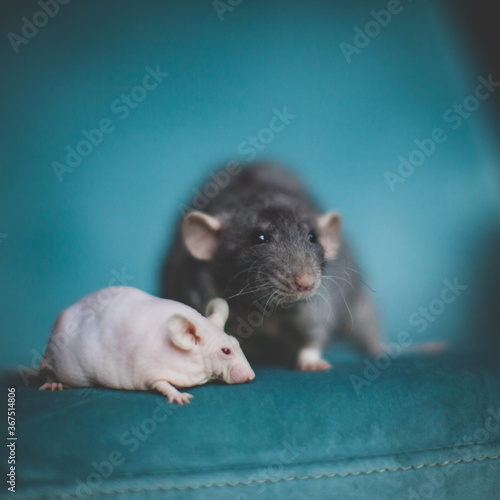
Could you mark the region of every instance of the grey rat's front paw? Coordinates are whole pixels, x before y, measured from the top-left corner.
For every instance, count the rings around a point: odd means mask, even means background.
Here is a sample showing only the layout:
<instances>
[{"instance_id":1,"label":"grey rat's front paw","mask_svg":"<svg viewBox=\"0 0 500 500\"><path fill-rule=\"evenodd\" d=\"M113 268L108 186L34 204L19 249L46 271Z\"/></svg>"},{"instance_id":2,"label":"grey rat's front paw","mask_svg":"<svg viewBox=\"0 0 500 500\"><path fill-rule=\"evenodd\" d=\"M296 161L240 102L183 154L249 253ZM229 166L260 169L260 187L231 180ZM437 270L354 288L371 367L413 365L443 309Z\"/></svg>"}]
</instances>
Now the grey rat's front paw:
<instances>
[{"instance_id":1,"label":"grey rat's front paw","mask_svg":"<svg viewBox=\"0 0 500 500\"><path fill-rule=\"evenodd\" d=\"M303 371L314 371L327 370L332 368L332 365L323 359L321 357L321 351L316 348L304 348L299 352L298 361L297 359L296 369Z\"/></svg>"},{"instance_id":2,"label":"grey rat's front paw","mask_svg":"<svg viewBox=\"0 0 500 500\"><path fill-rule=\"evenodd\" d=\"M332 365L326 361L322 359L315 361L308 361L298 362L295 369L302 371L319 371L331 369Z\"/></svg>"}]
</instances>

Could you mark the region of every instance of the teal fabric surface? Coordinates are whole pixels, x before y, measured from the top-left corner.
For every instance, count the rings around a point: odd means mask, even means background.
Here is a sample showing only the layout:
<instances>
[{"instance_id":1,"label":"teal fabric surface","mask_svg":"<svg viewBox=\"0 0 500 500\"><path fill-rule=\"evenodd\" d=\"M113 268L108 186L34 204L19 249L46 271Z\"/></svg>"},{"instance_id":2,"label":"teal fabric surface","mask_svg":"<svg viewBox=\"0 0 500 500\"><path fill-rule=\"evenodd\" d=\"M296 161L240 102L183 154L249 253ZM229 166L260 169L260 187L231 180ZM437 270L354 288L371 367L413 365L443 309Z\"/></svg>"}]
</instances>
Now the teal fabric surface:
<instances>
[{"instance_id":1,"label":"teal fabric surface","mask_svg":"<svg viewBox=\"0 0 500 500\"><path fill-rule=\"evenodd\" d=\"M441 357L402 358L381 371L368 386L357 390L352 382L353 375L364 378L365 364L358 361L338 364L333 372L305 373L269 368L259 368L254 382L241 386L210 385L192 389L195 398L189 406L180 407L168 404L163 397L154 394L96 390L72 390L60 392L41 392L31 388L18 388L18 457L23 466L18 469L18 493L24 498L81 498L129 492L124 498L293 498L371 499L412 498L497 499L500 489L500 380L498 367L481 367Z\"/></svg>"}]
</instances>

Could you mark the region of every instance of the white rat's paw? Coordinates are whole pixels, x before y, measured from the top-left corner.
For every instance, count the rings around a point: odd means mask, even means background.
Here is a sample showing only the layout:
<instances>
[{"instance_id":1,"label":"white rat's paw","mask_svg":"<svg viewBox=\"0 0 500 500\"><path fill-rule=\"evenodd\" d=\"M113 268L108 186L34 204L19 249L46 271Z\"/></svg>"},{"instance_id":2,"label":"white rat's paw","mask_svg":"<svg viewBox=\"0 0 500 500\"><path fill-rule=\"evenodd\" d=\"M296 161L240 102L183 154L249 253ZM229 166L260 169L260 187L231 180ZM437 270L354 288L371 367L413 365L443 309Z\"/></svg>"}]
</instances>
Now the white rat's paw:
<instances>
[{"instance_id":1,"label":"white rat's paw","mask_svg":"<svg viewBox=\"0 0 500 500\"><path fill-rule=\"evenodd\" d=\"M305 361L297 363L297 369L303 371L319 371L331 369L332 365L326 361L322 359L315 361Z\"/></svg>"},{"instance_id":2,"label":"white rat's paw","mask_svg":"<svg viewBox=\"0 0 500 500\"><path fill-rule=\"evenodd\" d=\"M168 399L170 403L175 402L180 405L182 406L184 404L188 404L190 403L190 399L194 396L188 393L180 393L180 391L177 395L169 396L167 396Z\"/></svg>"},{"instance_id":3,"label":"white rat's paw","mask_svg":"<svg viewBox=\"0 0 500 500\"><path fill-rule=\"evenodd\" d=\"M52 391L57 390L62 391L63 389L64 388L62 383L52 382L53 383L47 382L40 386L39 390L45 390L49 389Z\"/></svg>"},{"instance_id":4,"label":"white rat's paw","mask_svg":"<svg viewBox=\"0 0 500 500\"><path fill-rule=\"evenodd\" d=\"M164 380L157 380L150 384L150 387L155 390L166 396L169 402L171 403L175 402L180 405L189 404L190 400L193 396L188 393L181 393L172 385L168 381Z\"/></svg>"}]
</instances>

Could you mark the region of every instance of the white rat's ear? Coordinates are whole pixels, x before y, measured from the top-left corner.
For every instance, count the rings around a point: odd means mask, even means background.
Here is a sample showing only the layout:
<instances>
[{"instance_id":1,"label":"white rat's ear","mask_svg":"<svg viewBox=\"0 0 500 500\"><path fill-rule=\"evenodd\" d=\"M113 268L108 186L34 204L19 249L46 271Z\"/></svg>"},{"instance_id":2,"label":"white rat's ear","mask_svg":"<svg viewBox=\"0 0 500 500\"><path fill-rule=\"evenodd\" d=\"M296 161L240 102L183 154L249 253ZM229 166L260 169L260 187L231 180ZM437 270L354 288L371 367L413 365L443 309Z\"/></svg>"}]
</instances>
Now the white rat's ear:
<instances>
[{"instance_id":1,"label":"white rat's ear","mask_svg":"<svg viewBox=\"0 0 500 500\"><path fill-rule=\"evenodd\" d=\"M182 225L182 234L185 245L191 254L196 258L202 260L211 260L213 257L219 245L222 227L222 222L220 219L198 211L195 211L188 214L184 219Z\"/></svg>"},{"instance_id":2,"label":"white rat's ear","mask_svg":"<svg viewBox=\"0 0 500 500\"><path fill-rule=\"evenodd\" d=\"M333 260L337 253L340 243L340 232L341 222L340 215L336 212L328 212L318 218L319 240L325 251L325 258L328 260Z\"/></svg>"},{"instance_id":3,"label":"white rat's ear","mask_svg":"<svg viewBox=\"0 0 500 500\"><path fill-rule=\"evenodd\" d=\"M167 321L167 328L170 338L174 345L183 350L191 350L195 344L199 343L202 337L201 329L198 326L194 321L181 314L173 314Z\"/></svg>"},{"instance_id":4,"label":"white rat's ear","mask_svg":"<svg viewBox=\"0 0 500 500\"><path fill-rule=\"evenodd\" d=\"M223 329L227 320L229 313L229 308L228 304L224 299L220 298L213 298L207 305L205 312L206 317L212 322L218 326Z\"/></svg>"}]
</instances>

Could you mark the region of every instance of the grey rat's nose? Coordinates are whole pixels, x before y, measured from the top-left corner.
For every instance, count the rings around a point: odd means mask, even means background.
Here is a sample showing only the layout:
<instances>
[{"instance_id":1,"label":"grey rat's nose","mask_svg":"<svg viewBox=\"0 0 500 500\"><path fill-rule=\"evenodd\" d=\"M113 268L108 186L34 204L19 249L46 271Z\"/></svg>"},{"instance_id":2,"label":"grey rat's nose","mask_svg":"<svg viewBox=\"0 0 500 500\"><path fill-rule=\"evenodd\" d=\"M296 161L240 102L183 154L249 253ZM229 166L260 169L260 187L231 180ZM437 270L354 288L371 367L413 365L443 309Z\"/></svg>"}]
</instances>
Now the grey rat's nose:
<instances>
[{"instance_id":1,"label":"grey rat's nose","mask_svg":"<svg viewBox=\"0 0 500 500\"><path fill-rule=\"evenodd\" d=\"M308 273L300 273L295 277L294 284L296 289L300 292L304 292L309 291L313 289L315 284L315 279L313 275Z\"/></svg>"}]
</instances>

